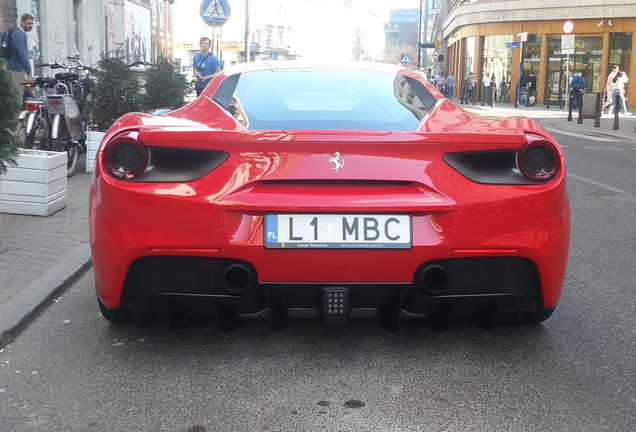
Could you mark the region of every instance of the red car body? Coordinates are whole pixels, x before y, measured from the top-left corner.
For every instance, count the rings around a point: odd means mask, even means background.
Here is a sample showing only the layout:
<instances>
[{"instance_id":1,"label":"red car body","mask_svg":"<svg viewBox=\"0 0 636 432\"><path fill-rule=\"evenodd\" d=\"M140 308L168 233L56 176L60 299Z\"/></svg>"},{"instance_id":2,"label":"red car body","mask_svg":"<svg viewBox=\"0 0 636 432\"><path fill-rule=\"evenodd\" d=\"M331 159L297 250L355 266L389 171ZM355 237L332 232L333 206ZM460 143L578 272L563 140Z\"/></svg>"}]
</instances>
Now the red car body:
<instances>
[{"instance_id":1,"label":"red car body","mask_svg":"<svg viewBox=\"0 0 636 432\"><path fill-rule=\"evenodd\" d=\"M560 298L568 254L570 221L564 157L560 147L538 123L523 117L489 120L468 112L442 96L426 81L406 68L360 63L338 68L311 68L291 62L248 64L219 74L195 101L161 117L139 113L126 114L110 127L98 153L90 193L90 232L97 296L105 318L114 322L136 322L163 316L175 321L186 315L217 317L222 328L232 328L243 318L268 318L276 330L289 318L321 318L334 326L356 317L379 318L384 327L395 331L401 318L421 318L436 328L446 328L453 316L470 316L488 327L500 322L537 323L549 317ZM291 76L325 70L350 76L389 74L396 99L417 117L412 130L370 130L353 121L356 127L313 128L313 99L306 108L297 87L291 97L292 115L309 119L307 124L272 118L278 129L249 129L259 121L256 114L236 99L240 80L255 73L288 73L276 86L284 86ZM241 97L252 101L262 120L268 113L254 94L264 90L262 84ZM340 234L344 244L318 240ZM334 107L338 120L349 104ZM333 109L328 99L317 110Z\"/></svg>"}]
</instances>

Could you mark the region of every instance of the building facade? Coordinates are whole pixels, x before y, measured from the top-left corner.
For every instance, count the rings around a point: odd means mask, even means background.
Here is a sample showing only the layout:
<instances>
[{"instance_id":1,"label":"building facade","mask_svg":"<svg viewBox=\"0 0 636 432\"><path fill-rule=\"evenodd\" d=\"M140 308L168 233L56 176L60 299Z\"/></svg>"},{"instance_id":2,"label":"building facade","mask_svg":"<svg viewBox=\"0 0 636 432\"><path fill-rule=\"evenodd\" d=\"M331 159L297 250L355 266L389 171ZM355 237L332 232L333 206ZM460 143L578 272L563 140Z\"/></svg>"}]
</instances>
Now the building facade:
<instances>
[{"instance_id":1,"label":"building facade","mask_svg":"<svg viewBox=\"0 0 636 432\"><path fill-rule=\"evenodd\" d=\"M567 97L570 80L574 73L580 72L587 82L586 92L600 93L605 86L607 77L614 63L631 76L631 65L636 62L633 32L636 27L636 0L591 0L556 2L552 3L523 0L481 0L475 1L443 0L440 4L438 24L433 30L433 37L441 40L441 49L445 51L445 69L454 71L460 82L472 71L480 81L486 72L497 77L499 100L514 102L520 70L531 71L537 78L537 93L538 103L556 105L562 104ZM626 84L627 107L636 107L636 98L629 99L630 88L636 92L636 81L632 80ZM564 31L565 21L571 21L574 26L571 32ZM456 91L458 97L462 86L457 86ZM569 47L571 39L573 34L573 47Z\"/></svg>"},{"instance_id":2,"label":"building facade","mask_svg":"<svg viewBox=\"0 0 636 432\"><path fill-rule=\"evenodd\" d=\"M118 56L129 62L143 60L151 62L161 55L170 55L171 20L170 16L173 0L13 0L15 15L5 24L5 28L16 26L22 14L29 13L35 17L34 29L28 33L28 42L33 65L55 62L67 63L67 57L78 57L84 64L95 65L102 56ZM40 75L41 71L36 69L35 73Z\"/></svg>"}]
</instances>

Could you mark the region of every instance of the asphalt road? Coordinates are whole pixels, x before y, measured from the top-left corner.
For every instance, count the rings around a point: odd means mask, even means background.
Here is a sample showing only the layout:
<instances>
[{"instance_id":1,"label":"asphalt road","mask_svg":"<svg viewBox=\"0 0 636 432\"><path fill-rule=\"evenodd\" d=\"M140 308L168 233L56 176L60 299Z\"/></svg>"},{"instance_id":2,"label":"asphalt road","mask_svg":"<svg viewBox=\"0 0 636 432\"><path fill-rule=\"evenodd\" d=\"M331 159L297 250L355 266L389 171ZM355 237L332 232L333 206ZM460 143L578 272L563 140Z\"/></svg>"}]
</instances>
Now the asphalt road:
<instances>
[{"instance_id":1,"label":"asphalt road","mask_svg":"<svg viewBox=\"0 0 636 432\"><path fill-rule=\"evenodd\" d=\"M120 327L109 325L98 313L90 271L83 277L0 354L0 431L177 431L190 432L239 431L630 431L636 423L636 271L636 224L636 143L553 131L564 148L570 174L568 180L572 209L572 236L570 257L563 296L555 313L545 324L527 327L501 326L490 332L458 319L448 333L438 333L406 320L397 335L386 332L374 321L354 321L343 331L329 331L316 321L294 321L277 334L270 334L264 321L247 322L234 332L220 334L210 322L200 322L177 332L161 327Z\"/></svg>"}]
</instances>

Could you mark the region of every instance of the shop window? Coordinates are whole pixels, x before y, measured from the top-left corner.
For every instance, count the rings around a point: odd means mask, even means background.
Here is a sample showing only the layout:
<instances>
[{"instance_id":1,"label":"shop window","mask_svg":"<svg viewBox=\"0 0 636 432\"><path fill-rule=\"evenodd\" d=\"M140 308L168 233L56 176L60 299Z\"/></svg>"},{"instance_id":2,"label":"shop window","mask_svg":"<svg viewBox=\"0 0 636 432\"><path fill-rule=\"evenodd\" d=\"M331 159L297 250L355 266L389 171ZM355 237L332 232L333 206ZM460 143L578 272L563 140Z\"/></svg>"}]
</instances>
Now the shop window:
<instances>
[{"instance_id":1,"label":"shop window","mask_svg":"<svg viewBox=\"0 0 636 432\"><path fill-rule=\"evenodd\" d=\"M632 42L632 33L612 33L610 36L610 52L608 70L612 69L613 65L619 65L620 69L625 71L629 77L631 73L630 68L631 64Z\"/></svg>"},{"instance_id":2,"label":"shop window","mask_svg":"<svg viewBox=\"0 0 636 432\"><path fill-rule=\"evenodd\" d=\"M496 85L496 93L497 101L507 102L509 98L510 75L512 70L517 70L517 68L512 66L512 49L506 48L506 43L513 42L513 35L494 35L484 37L483 66L482 79L486 72L490 74L491 78L494 77Z\"/></svg>"}]
</instances>

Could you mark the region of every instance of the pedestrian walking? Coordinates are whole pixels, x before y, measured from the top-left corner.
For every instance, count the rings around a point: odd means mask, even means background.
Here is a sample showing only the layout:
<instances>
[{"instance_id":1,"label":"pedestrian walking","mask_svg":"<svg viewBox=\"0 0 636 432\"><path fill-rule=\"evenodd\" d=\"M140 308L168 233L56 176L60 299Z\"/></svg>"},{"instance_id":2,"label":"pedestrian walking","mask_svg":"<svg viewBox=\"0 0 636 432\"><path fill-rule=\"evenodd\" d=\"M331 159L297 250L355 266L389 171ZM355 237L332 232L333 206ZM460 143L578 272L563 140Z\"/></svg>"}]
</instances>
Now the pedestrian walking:
<instances>
[{"instance_id":1,"label":"pedestrian walking","mask_svg":"<svg viewBox=\"0 0 636 432\"><path fill-rule=\"evenodd\" d=\"M473 71L468 76L464 81L464 89L462 97L462 104L463 102L467 103L474 102L474 97L477 80L475 79Z\"/></svg>"},{"instance_id":2,"label":"pedestrian walking","mask_svg":"<svg viewBox=\"0 0 636 432\"><path fill-rule=\"evenodd\" d=\"M446 78L446 81L447 97L453 100L453 96L456 80L456 79L453 75L453 74L452 70Z\"/></svg>"},{"instance_id":3,"label":"pedestrian walking","mask_svg":"<svg viewBox=\"0 0 636 432\"><path fill-rule=\"evenodd\" d=\"M605 89L605 98L603 108L603 110L609 106L609 111L611 114L615 100L612 96L613 92L613 82L614 78L620 69L619 65L614 65L613 68L608 75L606 82Z\"/></svg>"},{"instance_id":4,"label":"pedestrian walking","mask_svg":"<svg viewBox=\"0 0 636 432\"><path fill-rule=\"evenodd\" d=\"M527 91L527 95L526 106L536 106L537 78L532 71L529 71L528 76Z\"/></svg>"},{"instance_id":5,"label":"pedestrian walking","mask_svg":"<svg viewBox=\"0 0 636 432\"><path fill-rule=\"evenodd\" d=\"M625 89L625 85L628 81L628 75L623 71L619 70L614 77L612 81L612 94L613 112L619 110L621 115L631 115L631 113L626 111ZM616 106L616 102L617 96L620 104L617 108ZM610 106L610 114L612 114L612 106Z\"/></svg>"},{"instance_id":6,"label":"pedestrian walking","mask_svg":"<svg viewBox=\"0 0 636 432\"><path fill-rule=\"evenodd\" d=\"M488 104L490 104L489 103L490 81L491 83L490 74L486 71L482 80L482 106L484 102Z\"/></svg>"},{"instance_id":7,"label":"pedestrian walking","mask_svg":"<svg viewBox=\"0 0 636 432\"><path fill-rule=\"evenodd\" d=\"M528 80L529 76L524 68L518 78L516 97L519 105L525 105L526 99L524 94L527 90Z\"/></svg>"},{"instance_id":8,"label":"pedestrian walking","mask_svg":"<svg viewBox=\"0 0 636 432\"><path fill-rule=\"evenodd\" d=\"M492 76L490 80L490 106L493 107L497 98L497 88L496 77Z\"/></svg>"},{"instance_id":9,"label":"pedestrian walking","mask_svg":"<svg viewBox=\"0 0 636 432\"><path fill-rule=\"evenodd\" d=\"M26 13L21 16L20 26L13 31L11 35L10 57L7 63L7 68L10 74L11 78L12 93L18 98L22 98L26 88L20 83L32 80L32 70L29 57L29 52L27 44L27 32L32 30L34 23L34 16L30 14Z\"/></svg>"},{"instance_id":10,"label":"pedestrian walking","mask_svg":"<svg viewBox=\"0 0 636 432\"><path fill-rule=\"evenodd\" d=\"M570 83L570 92L571 90L570 98L572 107L574 110L578 109L579 101L586 85L586 83L580 72L574 73L574 75Z\"/></svg>"},{"instance_id":11,"label":"pedestrian walking","mask_svg":"<svg viewBox=\"0 0 636 432\"><path fill-rule=\"evenodd\" d=\"M444 95L445 95L445 90L446 80L443 75L444 74L440 72L436 78L435 81L435 85L438 90Z\"/></svg>"}]
</instances>

